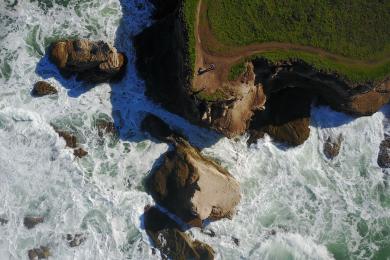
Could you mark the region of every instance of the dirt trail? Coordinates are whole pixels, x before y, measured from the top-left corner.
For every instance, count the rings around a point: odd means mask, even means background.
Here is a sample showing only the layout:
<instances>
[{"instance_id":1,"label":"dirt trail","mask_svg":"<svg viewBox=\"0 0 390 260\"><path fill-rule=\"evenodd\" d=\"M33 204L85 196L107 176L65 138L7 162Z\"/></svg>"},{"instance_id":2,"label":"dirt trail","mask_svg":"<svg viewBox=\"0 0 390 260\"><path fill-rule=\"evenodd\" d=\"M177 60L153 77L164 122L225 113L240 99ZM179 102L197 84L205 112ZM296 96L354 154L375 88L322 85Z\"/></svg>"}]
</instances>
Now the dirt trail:
<instances>
[{"instance_id":1,"label":"dirt trail","mask_svg":"<svg viewBox=\"0 0 390 260\"><path fill-rule=\"evenodd\" d=\"M242 59L246 57L264 52L279 50L294 51L301 51L317 55L321 57L331 59L339 63L356 66L374 67L390 61L390 57L380 60L358 60L331 53L323 49L295 44L274 42L261 43L237 47L229 47L225 46L216 39L212 32L206 16L207 12L207 7L202 0L199 0L197 8L195 35L196 42L195 47L196 56L195 67L195 72L193 84L194 90L199 90L204 89L211 93L227 82L229 72L232 65ZM215 64L216 70L200 75L197 74L198 68L204 68L210 64ZM229 50L225 52L218 52L217 49Z\"/></svg>"}]
</instances>

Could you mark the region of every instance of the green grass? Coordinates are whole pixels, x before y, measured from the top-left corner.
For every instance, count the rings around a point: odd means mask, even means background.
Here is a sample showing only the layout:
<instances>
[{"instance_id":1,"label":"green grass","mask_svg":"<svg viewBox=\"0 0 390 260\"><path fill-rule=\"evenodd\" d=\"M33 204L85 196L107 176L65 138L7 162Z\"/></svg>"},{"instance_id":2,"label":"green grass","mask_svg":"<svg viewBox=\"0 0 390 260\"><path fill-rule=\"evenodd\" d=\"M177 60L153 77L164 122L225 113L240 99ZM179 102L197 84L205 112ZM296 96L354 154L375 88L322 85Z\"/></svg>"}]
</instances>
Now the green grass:
<instances>
[{"instance_id":1,"label":"green grass","mask_svg":"<svg viewBox=\"0 0 390 260\"><path fill-rule=\"evenodd\" d=\"M193 74L194 71L195 61L196 57L195 50L195 32L196 14L198 2L200 0L184 0L183 3L183 10L185 26L186 26L188 35L188 40L189 64Z\"/></svg>"},{"instance_id":2,"label":"green grass","mask_svg":"<svg viewBox=\"0 0 390 260\"><path fill-rule=\"evenodd\" d=\"M318 55L297 51L287 51L282 50L278 51L266 52L246 58L244 60L232 66L229 75L229 81L230 79L230 75L238 75L232 79L237 79L240 74L237 74L237 68L244 66L245 61L250 61L259 58L264 58L273 63L286 60L290 60L294 61L301 60L311 65L321 71L328 73L336 73L343 78L354 83L374 81L378 81L383 79L387 76L389 76L390 68L390 62L384 63L383 65L372 67L357 65L346 65L336 62L331 59L317 56Z\"/></svg>"},{"instance_id":3,"label":"green grass","mask_svg":"<svg viewBox=\"0 0 390 260\"><path fill-rule=\"evenodd\" d=\"M240 62L238 63L233 65L230 70L229 72L228 79L229 81L233 81L238 79L240 75L242 75L246 70L245 62Z\"/></svg>"},{"instance_id":4,"label":"green grass","mask_svg":"<svg viewBox=\"0 0 390 260\"><path fill-rule=\"evenodd\" d=\"M390 1L345 0L239 0L204 0L208 5L208 11L207 16L213 33L219 42L228 46L243 46L254 43L271 42L284 42L316 47L351 58L364 59L383 59L383 56L390 53Z\"/></svg>"},{"instance_id":5,"label":"green grass","mask_svg":"<svg viewBox=\"0 0 390 260\"><path fill-rule=\"evenodd\" d=\"M202 100L211 102L212 101L218 101L225 100L229 97L228 96L222 89L218 89L213 93L208 93L204 91L199 92L197 95L198 98Z\"/></svg>"}]
</instances>

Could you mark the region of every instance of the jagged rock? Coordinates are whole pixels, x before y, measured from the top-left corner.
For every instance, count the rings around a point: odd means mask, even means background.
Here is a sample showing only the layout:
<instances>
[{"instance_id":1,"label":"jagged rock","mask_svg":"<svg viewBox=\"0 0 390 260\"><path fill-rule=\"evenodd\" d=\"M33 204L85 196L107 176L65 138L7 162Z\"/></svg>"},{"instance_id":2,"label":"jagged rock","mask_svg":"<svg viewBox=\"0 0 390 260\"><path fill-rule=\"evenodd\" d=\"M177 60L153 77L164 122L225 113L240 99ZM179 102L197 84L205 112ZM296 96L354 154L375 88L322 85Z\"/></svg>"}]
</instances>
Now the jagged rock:
<instances>
[{"instance_id":1,"label":"jagged rock","mask_svg":"<svg viewBox=\"0 0 390 260\"><path fill-rule=\"evenodd\" d=\"M81 158L86 156L87 154L88 156L88 152L81 148L77 148L76 150L75 148L73 153L76 157Z\"/></svg>"},{"instance_id":2,"label":"jagged rock","mask_svg":"<svg viewBox=\"0 0 390 260\"><path fill-rule=\"evenodd\" d=\"M126 62L125 54L117 52L117 49L102 41L95 42L84 39L79 39L77 40L68 40L56 42L51 46L50 57L60 70L65 73L75 73L78 75L78 79L94 83L106 82L107 81L119 79L124 73Z\"/></svg>"},{"instance_id":3,"label":"jagged rock","mask_svg":"<svg viewBox=\"0 0 390 260\"><path fill-rule=\"evenodd\" d=\"M239 202L241 197L239 184L226 170L216 163L202 155L199 150L191 146L188 142L178 136L173 142L175 149L164 154L164 162L154 170L148 182L148 187L154 199L159 203L177 215L184 221L193 226L202 226L202 221L206 219L217 220L223 218L231 218L235 212L235 207Z\"/></svg>"},{"instance_id":4,"label":"jagged rock","mask_svg":"<svg viewBox=\"0 0 390 260\"><path fill-rule=\"evenodd\" d=\"M51 254L50 250L49 248L45 246L41 246L40 248L35 248L28 251L28 256L30 260L43 259L48 259Z\"/></svg>"},{"instance_id":5,"label":"jagged rock","mask_svg":"<svg viewBox=\"0 0 390 260\"><path fill-rule=\"evenodd\" d=\"M26 216L24 219L24 226L30 229L34 228L36 225L44 222L44 217L36 216Z\"/></svg>"},{"instance_id":6,"label":"jagged rock","mask_svg":"<svg viewBox=\"0 0 390 260\"><path fill-rule=\"evenodd\" d=\"M4 225L8 223L8 220L3 218L0 218L0 225Z\"/></svg>"},{"instance_id":7,"label":"jagged rock","mask_svg":"<svg viewBox=\"0 0 390 260\"><path fill-rule=\"evenodd\" d=\"M79 246L87 239L85 235L83 234L77 234L73 235L71 234L67 234L66 236L66 240L70 248L71 247L75 247Z\"/></svg>"},{"instance_id":8,"label":"jagged rock","mask_svg":"<svg viewBox=\"0 0 390 260\"><path fill-rule=\"evenodd\" d=\"M144 221L146 231L156 247L160 250L164 259L185 259L208 260L214 259L214 251L210 246L197 240L193 240L185 233L181 231L179 225L162 212L157 207L152 207L145 210Z\"/></svg>"},{"instance_id":9,"label":"jagged rock","mask_svg":"<svg viewBox=\"0 0 390 260\"><path fill-rule=\"evenodd\" d=\"M339 135L335 140L333 137L333 139L329 136L324 144L324 145L323 149L324 153L328 159L332 159L336 157L339 154L341 146L343 139L342 135Z\"/></svg>"},{"instance_id":10,"label":"jagged rock","mask_svg":"<svg viewBox=\"0 0 390 260\"><path fill-rule=\"evenodd\" d=\"M70 133L64 131L56 130L55 130L59 135L60 137L64 138L65 142L66 142L66 146L72 148L76 148L77 146L77 140L76 136L75 136Z\"/></svg>"},{"instance_id":11,"label":"jagged rock","mask_svg":"<svg viewBox=\"0 0 390 260\"><path fill-rule=\"evenodd\" d=\"M382 168L390 168L390 137L386 136L386 138L381 142L378 156L377 161L378 165Z\"/></svg>"},{"instance_id":12,"label":"jagged rock","mask_svg":"<svg viewBox=\"0 0 390 260\"><path fill-rule=\"evenodd\" d=\"M33 88L32 93L33 96L39 96L39 97L47 95L56 94L58 93L56 87L45 81L40 81L36 82Z\"/></svg>"},{"instance_id":13,"label":"jagged rock","mask_svg":"<svg viewBox=\"0 0 390 260\"><path fill-rule=\"evenodd\" d=\"M145 116L141 123L141 127L142 131L146 131L147 132L153 137L161 141L166 142L170 142L170 138L178 137L181 136L181 135L173 130L162 120L158 117L150 113Z\"/></svg>"}]
</instances>

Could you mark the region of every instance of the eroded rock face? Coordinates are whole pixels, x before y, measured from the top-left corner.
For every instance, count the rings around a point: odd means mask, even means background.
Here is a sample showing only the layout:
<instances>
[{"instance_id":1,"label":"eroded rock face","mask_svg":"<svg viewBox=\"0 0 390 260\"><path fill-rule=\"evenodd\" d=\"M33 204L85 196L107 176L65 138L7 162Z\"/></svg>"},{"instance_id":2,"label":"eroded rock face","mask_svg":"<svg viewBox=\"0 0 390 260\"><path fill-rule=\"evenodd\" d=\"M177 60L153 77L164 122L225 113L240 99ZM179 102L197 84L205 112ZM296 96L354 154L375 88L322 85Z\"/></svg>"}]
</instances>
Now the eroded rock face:
<instances>
[{"instance_id":1,"label":"eroded rock face","mask_svg":"<svg viewBox=\"0 0 390 260\"><path fill-rule=\"evenodd\" d=\"M177 224L165 214L155 207L146 208L144 216L144 222L146 231L156 247L160 250L164 259L170 258L171 259L186 259L209 260L214 259L214 251L210 246L200 241L191 239L186 233L182 232Z\"/></svg>"},{"instance_id":2,"label":"eroded rock face","mask_svg":"<svg viewBox=\"0 0 390 260\"><path fill-rule=\"evenodd\" d=\"M161 166L157 167L152 174L148 182L148 187L154 199L159 203L177 215L184 221L194 226L202 226L202 221L206 219L217 220L223 218L231 218L235 212L235 208L241 199L239 183L224 169L220 165L205 157L195 148L182 138L179 137L174 140L174 151L167 152L164 156L164 160Z\"/></svg>"},{"instance_id":3,"label":"eroded rock face","mask_svg":"<svg viewBox=\"0 0 390 260\"><path fill-rule=\"evenodd\" d=\"M102 41L95 42L84 39L80 39L76 40L69 40L56 42L51 46L50 57L60 70L66 74L73 73L77 73L78 79L89 82L97 83L120 79L124 72L126 63L126 58L124 54L119 52L113 47Z\"/></svg>"},{"instance_id":4,"label":"eroded rock face","mask_svg":"<svg viewBox=\"0 0 390 260\"><path fill-rule=\"evenodd\" d=\"M387 135L383 141L382 141L380 145L379 152L377 160L378 165L382 168L390 168L390 137L388 136Z\"/></svg>"},{"instance_id":5,"label":"eroded rock face","mask_svg":"<svg viewBox=\"0 0 390 260\"><path fill-rule=\"evenodd\" d=\"M39 81L35 83L35 84L32 91L32 95L35 96L39 97L47 95L56 94L58 93L56 87L45 81Z\"/></svg>"},{"instance_id":6,"label":"eroded rock face","mask_svg":"<svg viewBox=\"0 0 390 260\"><path fill-rule=\"evenodd\" d=\"M45 246L40 246L42 247L32 249L28 251L28 256L30 260L43 259L48 259L51 254L50 250L49 248Z\"/></svg>"},{"instance_id":7,"label":"eroded rock face","mask_svg":"<svg viewBox=\"0 0 390 260\"><path fill-rule=\"evenodd\" d=\"M332 159L336 157L339 154L341 146L343 139L342 135L340 135L336 138L333 138L329 136L324 144L323 150L325 155L328 159Z\"/></svg>"},{"instance_id":8,"label":"eroded rock face","mask_svg":"<svg viewBox=\"0 0 390 260\"><path fill-rule=\"evenodd\" d=\"M23 222L25 227L29 229L31 229L33 228L37 225L44 222L44 217L38 216L26 216Z\"/></svg>"}]
</instances>

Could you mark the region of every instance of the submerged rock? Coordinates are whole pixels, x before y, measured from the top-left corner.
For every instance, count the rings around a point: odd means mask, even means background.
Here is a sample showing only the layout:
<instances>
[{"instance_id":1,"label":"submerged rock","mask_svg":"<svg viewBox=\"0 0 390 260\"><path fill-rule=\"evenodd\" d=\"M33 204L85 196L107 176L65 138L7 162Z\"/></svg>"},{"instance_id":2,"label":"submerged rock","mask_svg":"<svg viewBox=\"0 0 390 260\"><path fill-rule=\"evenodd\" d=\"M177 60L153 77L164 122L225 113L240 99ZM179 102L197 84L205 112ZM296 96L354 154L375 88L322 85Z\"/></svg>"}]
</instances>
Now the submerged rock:
<instances>
[{"instance_id":1,"label":"submerged rock","mask_svg":"<svg viewBox=\"0 0 390 260\"><path fill-rule=\"evenodd\" d=\"M113 122L101 119L100 119L96 121L96 129L97 127L99 137L103 137L105 133L106 134L118 135L118 131Z\"/></svg>"},{"instance_id":2,"label":"submerged rock","mask_svg":"<svg viewBox=\"0 0 390 260\"><path fill-rule=\"evenodd\" d=\"M119 79L124 74L126 62L125 54L117 52L116 48L102 41L91 41L84 39L79 39L77 40L67 40L54 43L51 47L50 58L63 73L75 73L78 75L78 79L94 83L106 82L107 81Z\"/></svg>"},{"instance_id":3,"label":"submerged rock","mask_svg":"<svg viewBox=\"0 0 390 260\"><path fill-rule=\"evenodd\" d=\"M200 241L191 239L187 234L181 231L179 225L162 212L156 207L146 208L144 222L146 231L156 247L160 250L164 259L170 258L171 259L186 259L209 260L214 259L214 251L210 246Z\"/></svg>"},{"instance_id":4,"label":"submerged rock","mask_svg":"<svg viewBox=\"0 0 390 260\"><path fill-rule=\"evenodd\" d=\"M71 247L75 247L79 246L87 239L85 235L80 233L78 234L73 235L71 234L67 234L66 236L66 240L70 248Z\"/></svg>"},{"instance_id":5,"label":"submerged rock","mask_svg":"<svg viewBox=\"0 0 390 260\"><path fill-rule=\"evenodd\" d=\"M75 148L73 153L76 157L81 158L86 156L87 154L88 156L88 152L81 148L77 148L76 150Z\"/></svg>"},{"instance_id":6,"label":"submerged rock","mask_svg":"<svg viewBox=\"0 0 390 260\"><path fill-rule=\"evenodd\" d=\"M31 229L33 228L37 225L44 222L44 217L36 216L26 216L23 222L25 227L29 228L27 229Z\"/></svg>"},{"instance_id":7,"label":"submerged rock","mask_svg":"<svg viewBox=\"0 0 390 260\"><path fill-rule=\"evenodd\" d=\"M48 259L51 254L50 250L49 248L45 246L41 246L40 248L35 248L28 251L28 256L30 260L43 259Z\"/></svg>"},{"instance_id":8,"label":"submerged rock","mask_svg":"<svg viewBox=\"0 0 390 260\"><path fill-rule=\"evenodd\" d=\"M76 136L75 136L70 133L64 131L56 130L55 130L59 135L60 137L64 138L65 142L66 142L66 146L70 148L76 148L77 146L77 140Z\"/></svg>"},{"instance_id":9,"label":"submerged rock","mask_svg":"<svg viewBox=\"0 0 390 260\"><path fill-rule=\"evenodd\" d=\"M0 225L4 225L8 223L8 220L3 218L0 218Z\"/></svg>"},{"instance_id":10,"label":"submerged rock","mask_svg":"<svg viewBox=\"0 0 390 260\"><path fill-rule=\"evenodd\" d=\"M341 146L343 139L342 135L339 135L335 140L333 137L333 139L329 136L324 144L323 151L326 156L328 159L332 159L336 157L339 154Z\"/></svg>"},{"instance_id":11,"label":"submerged rock","mask_svg":"<svg viewBox=\"0 0 390 260\"><path fill-rule=\"evenodd\" d=\"M218 164L202 155L199 150L193 147L186 141L179 136L173 140L175 150L166 153L162 164L154 170L148 182L148 187L154 199L159 203L174 213L186 222L193 226L202 226L202 221L206 219L217 220L223 218L231 218L235 212L235 208L241 199L239 183L223 168Z\"/></svg>"},{"instance_id":12,"label":"submerged rock","mask_svg":"<svg viewBox=\"0 0 390 260\"><path fill-rule=\"evenodd\" d=\"M56 94L58 93L56 87L45 81L40 81L36 82L33 88L32 93L33 96L37 96L39 97L47 95Z\"/></svg>"},{"instance_id":13,"label":"submerged rock","mask_svg":"<svg viewBox=\"0 0 390 260\"><path fill-rule=\"evenodd\" d=\"M379 167L384 168L390 168L390 137L386 136L386 138L381 142L378 156L377 161Z\"/></svg>"}]
</instances>

